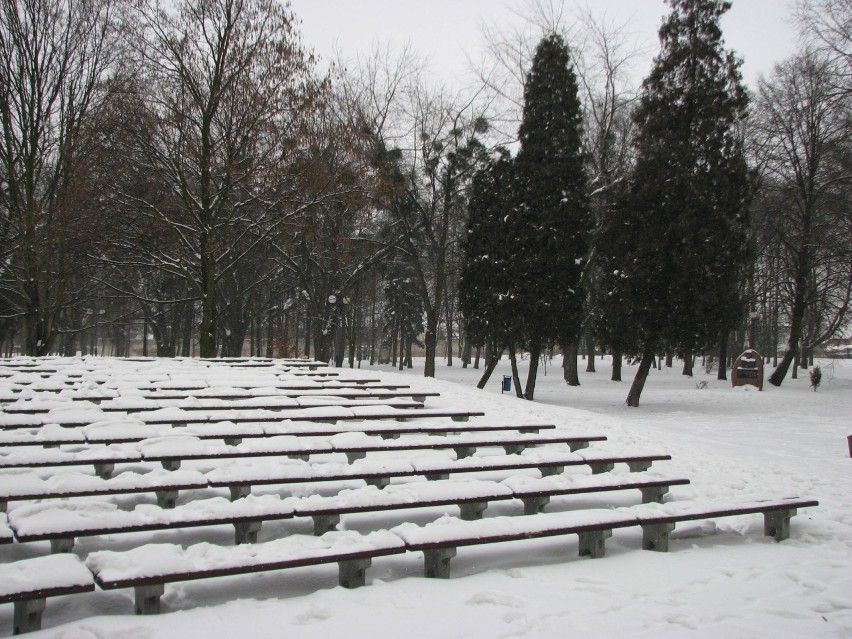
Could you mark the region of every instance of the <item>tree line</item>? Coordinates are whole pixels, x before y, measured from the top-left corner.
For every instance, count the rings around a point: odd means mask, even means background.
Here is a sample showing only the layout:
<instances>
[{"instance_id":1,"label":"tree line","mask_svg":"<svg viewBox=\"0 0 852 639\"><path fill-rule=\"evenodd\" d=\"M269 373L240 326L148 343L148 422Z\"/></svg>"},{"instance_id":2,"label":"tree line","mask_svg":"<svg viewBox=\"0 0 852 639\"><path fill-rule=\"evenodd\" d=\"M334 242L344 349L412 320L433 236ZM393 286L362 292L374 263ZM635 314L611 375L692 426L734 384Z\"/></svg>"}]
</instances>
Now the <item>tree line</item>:
<instances>
[{"instance_id":1,"label":"tree line","mask_svg":"<svg viewBox=\"0 0 852 639\"><path fill-rule=\"evenodd\" d=\"M424 73L412 51L377 47L369 56L323 68L300 38L297 17L279 0L125 1L17 0L0 8L0 258L0 345L29 354L92 352L107 336L113 354L128 354L131 340L141 336L145 354L163 356L308 355L350 367L362 359L411 366L413 345L425 348L425 375L434 377L440 340L449 363L484 364L483 385L501 353L529 352L531 367L522 395L533 399L539 356L561 347L566 382L579 385L577 361L581 349L611 351L615 379L626 356L641 363L627 402L637 406L646 375L657 358L678 355L689 366L697 354L713 353L722 376L732 353L747 344L780 358L769 381L779 384L821 344L846 330L852 279L852 220L850 216L850 8L847 0L802 0L797 6L801 50L748 91L741 80L737 55L725 48L719 22L730 3L719 0L674 0L660 30L661 49L641 86L633 86L629 66L638 53L623 26L585 12L567 21L552 3L534 3L523 32L487 31L477 82L450 90Z\"/></svg>"}]
</instances>

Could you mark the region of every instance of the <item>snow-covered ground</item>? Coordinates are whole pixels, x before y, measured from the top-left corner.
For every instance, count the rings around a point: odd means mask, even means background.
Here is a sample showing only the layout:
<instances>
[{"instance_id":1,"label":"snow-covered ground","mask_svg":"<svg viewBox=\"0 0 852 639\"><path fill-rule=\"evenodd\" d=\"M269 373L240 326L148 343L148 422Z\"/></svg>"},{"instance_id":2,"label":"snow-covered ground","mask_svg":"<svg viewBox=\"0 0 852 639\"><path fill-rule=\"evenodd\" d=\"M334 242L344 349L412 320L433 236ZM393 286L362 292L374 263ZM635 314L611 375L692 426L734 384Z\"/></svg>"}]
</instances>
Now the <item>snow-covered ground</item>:
<instances>
[{"instance_id":1,"label":"snow-covered ground","mask_svg":"<svg viewBox=\"0 0 852 639\"><path fill-rule=\"evenodd\" d=\"M602 560L577 557L577 536L460 548L449 580L424 579L422 558L414 553L377 558L368 572L368 586L350 591L337 586L336 565L167 585L163 601L167 613L150 617L133 617L131 590L97 592L48 600L43 629L32 639L184 639L202 636L206 639L348 637L423 639L517 637L744 638L852 638L852 465L846 439L852 432L852 360L821 361L822 385L812 393L806 373L776 389L733 388L697 366L694 378L682 377L679 368L652 371L637 410L623 405L634 369L625 366L623 383L610 382L609 362L598 360L596 373L581 373L582 387L565 387L558 366L541 371L534 404L500 392L500 380L509 366L504 360L483 392L474 387L480 371L438 365L438 381L421 378L422 366L400 373L387 367L368 370L388 383L407 383L422 391L440 391L441 397L427 399L427 407L484 410L484 421L553 422L569 431L605 434L609 441L591 444L594 450L644 450L672 454L672 461L655 463L654 470L691 478L691 484L673 487L669 499L701 501L799 496L818 499L819 507L802 510L791 522L791 538L779 544L763 534L762 516L754 515L677 525L668 554L640 550L641 531L632 528L615 530ZM82 557L95 550L124 550L147 542L232 544L233 528L225 527L81 538L74 551ZM411 521L422 524L459 510L448 507L344 516L341 528L366 532ZM636 490L552 499L549 511L637 504ZM312 531L309 518L264 523L259 541ZM48 552L47 542L0 546L3 561L41 556ZM520 513L518 502L493 502L485 516ZM0 635L11 632L12 605L0 605ZM275 486L253 492L305 495L315 490L305 485L284 490ZM118 500L126 509L149 497L134 496ZM198 493L205 499L227 493L210 490ZM195 462L201 470L212 468L211 462ZM353 481L333 489L364 485Z\"/></svg>"}]
</instances>

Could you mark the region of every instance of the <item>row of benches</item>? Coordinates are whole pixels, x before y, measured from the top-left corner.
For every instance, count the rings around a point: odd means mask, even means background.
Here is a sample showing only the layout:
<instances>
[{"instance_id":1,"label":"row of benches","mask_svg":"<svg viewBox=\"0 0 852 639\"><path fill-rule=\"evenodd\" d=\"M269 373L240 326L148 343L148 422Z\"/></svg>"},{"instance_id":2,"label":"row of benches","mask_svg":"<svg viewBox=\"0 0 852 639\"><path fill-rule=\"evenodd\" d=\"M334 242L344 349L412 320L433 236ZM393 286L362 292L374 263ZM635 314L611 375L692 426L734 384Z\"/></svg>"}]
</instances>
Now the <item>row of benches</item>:
<instances>
[{"instance_id":1,"label":"row of benches","mask_svg":"<svg viewBox=\"0 0 852 639\"><path fill-rule=\"evenodd\" d=\"M577 534L579 555L597 558L605 556L605 541L617 528L642 527L642 549L666 552L669 548L669 536L679 522L760 513L764 518L764 533L779 542L789 537L789 522L799 509L819 505L815 500L791 499L775 501L698 505L681 502L607 510L592 510L467 520L444 518L422 527L410 524L364 534L353 531L330 531L317 538L298 535L254 545L226 547L202 543L184 548L175 544L147 544L125 552L101 551L90 553L84 565L73 555L55 555L0 565L0 602L14 602L15 634L39 628L47 597L92 591L95 583L103 590L134 588L136 614L154 614L160 611L160 599L168 583L332 563L339 564L338 584L351 589L366 584L366 572L374 558L410 552L423 552L425 577L449 578L451 561L460 547ZM45 575L44 580L29 577L34 574Z\"/></svg>"},{"instance_id":2,"label":"row of benches","mask_svg":"<svg viewBox=\"0 0 852 639\"><path fill-rule=\"evenodd\" d=\"M573 453L554 451L534 451L521 454L474 457L452 460L442 455L429 454L405 460L357 460L350 464L332 462L310 463L300 460L278 460L274 462L247 464L236 462L219 466L204 474L193 470L153 470L145 474L126 472L109 479L73 472L57 473L45 479L32 471L6 471L0 475L4 480L0 485L0 511L5 511L9 501L17 501L107 495L154 493L160 507L174 508L180 491L207 488L228 488L233 500L249 495L253 486L360 480L380 488L388 486L393 478L425 476L427 480L447 479L451 474L536 469L544 476L559 475L566 467L589 466L594 474L608 472L617 464L626 464L633 473L648 470L654 461L670 460L670 456L661 454L631 454L621 455L581 450Z\"/></svg>"}]
</instances>

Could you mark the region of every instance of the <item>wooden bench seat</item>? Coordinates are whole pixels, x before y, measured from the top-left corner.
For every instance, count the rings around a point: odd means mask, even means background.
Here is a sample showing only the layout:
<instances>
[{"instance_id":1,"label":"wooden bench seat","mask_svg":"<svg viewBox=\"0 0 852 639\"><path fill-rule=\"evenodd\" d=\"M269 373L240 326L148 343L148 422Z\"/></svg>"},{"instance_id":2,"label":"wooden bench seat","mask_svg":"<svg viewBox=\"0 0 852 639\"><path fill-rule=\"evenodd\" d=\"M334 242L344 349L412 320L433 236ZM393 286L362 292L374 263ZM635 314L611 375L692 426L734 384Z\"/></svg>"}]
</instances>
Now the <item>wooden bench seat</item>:
<instances>
[{"instance_id":1,"label":"wooden bench seat","mask_svg":"<svg viewBox=\"0 0 852 639\"><path fill-rule=\"evenodd\" d=\"M135 609L137 614L157 614L160 609L160 599L166 583L247 574L298 567L335 563L339 565L338 584L349 589L366 584L366 571L374 558L405 553L405 545L399 537L386 531L378 531L363 535L354 531L332 531L320 537L297 535L249 546L217 546L207 543L200 543L184 548L175 544L148 544L125 552L99 551L88 554L86 562L100 588L107 590L132 587L135 591Z\"/></svg>"},{"instance_id":2,"label":"wooden bench seat","mask_svg":"<svg viewBox=\"0 0 852 639\"><path fill-rule=\"evenodd\" d=\"M252 486L333 481L362 480L369 484L382 488L389 485L391 478L424 476L429 480L448 479L451 474L478 472L513 471L524 469L537 469L545 476L561 474L567 466L590 466L594 473L607 472L617 463L624 463L634 472L648 470L653 461L670 460L670 456L661 454L591 455L586 459L582 450L574 453L537 450L523 454L499 455L484 457L470 457L458 460L451 460L441 454L437 457L427 454L406 460L391 460L383 461L363 459L347 464L328 462L312 464L304 461L287 459L273 463L266 462L247 464L235 461L213 469L206 475L210 486L228 488L234 499L250 494Z\"/></svg>"},{"instance_id":3,"label":"wooden bench seat","mask_svg":"<svg viewBox=\"0 0 852 639\"><path fill-rule=\"evenodd\" d=\"M46 502L17 507L10 514L10 542L12 528L18 542L50 541L52 552L70 552L76 537L230 524L235 527L235 544L256 542L262 521L286 519L295 516L312 518L316 536L335 528L344 514L451 505L459 506L461 519L479 519L491 501L521 500L526 515L542 511L544 504L540 498L546 491L547 497L636 489L640 490L643 502L660 501L670 486L688 484L688 479L663 477L656 474L639 474L556 477L526 483L463 479L395 484L382 489L372 486L344 490L332 496L315 495L299 498L274 495L250 496L233 501L218 497L193 501L170 510L146 503L126 512L107 502L65 501L56 503Z\"/></svg>"},{"instance_id":4,"label":"wooden bench seat","mask_svg":"<svg viewBox=\"0 0 852 639\"><path fill-rule=\"evenodd\" d=\"M208 488L208 481L202 473L190 470L167 471L159 468L143 474L126 472L107 479L77 472L61 472L44 479L33 471L9 470L0 471L0 512L4 512L9 501L22 501L105 495L152 493L156 495L157 503L166 508L174 507L179 491Z\"/></svg>"},{"instance_id":5,"label":"wooden bench seat","mask_svg":"<svg viewBox=\"0 0 852 639\"><path fill-rule=\"evenodd\" d=\"M132 443L155 437L162 437L186 435L205 440L223 440L232 445L239 444L242 440L284 435L300 437L307 436L332 436L337 434L358 432L385 438L395 438L407 434L427 434L442 435L465 432L504 432L537 433L542 430L554 430L555 424L529 423L525 424L463 423L411 423L371 421L373 422L334 424L312 423L303 424L286 422L282 424L250 423L233 424L229 422L173 427L169 424L151 425L131 418L114 420L77 427L62 427L55 425L47 425L31 431L20 429L0 432L0 448L33 446L54 447L70 444L106 444Z\"/></svg>"},{"instance_id":6,"label":"wooden bench seat","mask_svg":"<svg viewBox=\"0 0 852 639\"><path fill-rule=\"evenodd\" d=\"M237 445L219 444L186 435L154 438L133 444L115 444L107 446L86 447L78 450L36 449L0 454L0 469L13 468L42 468L93 465L99 477L109 477L118 463L159 462L168 470L176 470L185 461L283 456L306 459L315 454L341 453L346 455L349 463L365 457L368 452L383 452L425 450L454 450L458 458L470 457L481 447L503 447L507 454L518 453L530 446L545 444L567 444L572 451L588 447L590 441L605 441L605 436L556 432L541 434L473 433L439 436L426 435L386 440L355 432L326 437L271 436L263 439L254 439Z\"/></svg>"},{"instance_id":7,"label":"wooden bench seat","mask_svg":"<svg viewBox=\"0 0 852 639\"><path fill-rule=\"evenodd\" d=\"M292 421L331 423L346 421L385 419L405 420L423 418L449 418L455 421L466 421L471 417L483 416L484 412L446 409L398 408L386 405L350 406L335 405L286 411L243 410L191 411L170 408L135 414L136 418L148 424L161 424L182 425L224 422L245 423L262 423ZM116 415L90 409L81 409L76 411L64 411L61 416L51 414L19 415L0 414L0 430L33 429L49 424L57 424L64 427L83 426L111 419Z\"/></svg>"},{"instance_id":8,"label":"wooden bench seat","mask_svg":"<svg viewBox=\"0 0 852 639\"><path fill-rule=\"evenodd\" d=\"M452 517L446 517L421 527L411 523L402 524L390 530L405 540L407 550L424 552L424 573L426 577L445 578L450 577L450 561L457 553L458 547L546 537L577 534L579 538L579 555L597 558L605 556L605 540L611 536L613 529L640 525L643 529L643 548L661 551L668 551L668 534L676 523L681 521L763 513L765 518L764 533L780 541L789 537L789 519L796 514L798 508L816 506L818 501L802 499L784 499L769 501L731 502L716 504L702 504L674 502L608 510L597 509L512 517L497 517L478 520L463 520Z\"/></svg>"},{"instance_id":9,"label":"wooden bench seat","mask_svg":"<svg viewBox=\"0 0 852 639\"><path fill-rule=\"evenodd\" d=\"M94 591L93 575L75 555L64 554L47 556L21 560L10 563L0 564L0 603L14 603L13 634L20 634L40 629L47 598L57 596Z\"/></svg>"}]
</instances>

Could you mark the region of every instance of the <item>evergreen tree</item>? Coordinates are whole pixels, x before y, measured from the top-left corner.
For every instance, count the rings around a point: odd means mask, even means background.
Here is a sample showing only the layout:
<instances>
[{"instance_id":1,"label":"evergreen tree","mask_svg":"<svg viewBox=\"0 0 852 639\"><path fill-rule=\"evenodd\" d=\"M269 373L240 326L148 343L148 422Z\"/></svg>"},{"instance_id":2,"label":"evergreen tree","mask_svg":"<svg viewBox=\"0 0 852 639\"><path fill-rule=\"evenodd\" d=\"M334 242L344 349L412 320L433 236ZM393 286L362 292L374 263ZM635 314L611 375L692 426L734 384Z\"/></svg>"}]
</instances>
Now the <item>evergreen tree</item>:
<instances>
[{"instance_id":1,"label":"evergreen tree","mask_svg":"<svg viewBox=\"0 0 852 639\"><path fill-rule=\"evenodd\" d=\"M515 241L506 231L506 221L511 209L512 160L505 149L499 147L473 177L468 208L467 232L462 239L463 260L459 288L459 302L469 340L476 346L486 346L490 356L478 386L482 389L490 377L505 347L516 342L511 302L507 294L512 275L510 270Z\"/></svg>"},{"instance_id":2,"label":"evergreen tree","mask_svg":"<svg viewBox=\"0 0 852 639\"><path fill-rule=\"evenodd\" d=\"M537 46L525 88L523 115L519 131L520 147L515 163L515 207L507 221L507 233L515 242L514 259L510 269L513 277L511 296L525 345L530 353L530 367L524 395L529 400L533 399L539 357L543 349L558 341L564 345L576 339L580 330L585 295L581 282L588 251L589 234L592 225L582 151L582 118L576 78L570 61L569 50L561 36L553 33L542 39Z\"/></svg>"},{"instance_id":3,"label":"evergreen tree","mask_svg":"<svg viewBox=\"0 0 852 639\"><path fill-rule=\"evenodd\" d=\"M612 347L642 358L626 403L636 407L655 353L674 350L684 355L714 345L737 323L741 309L740 284L750 253L746 231L749 178L739 133L746 115L747 99L734 54L724 49L718 21L731 4L720 0L670 0L672 11L659 31L662 48L646 81L634 118L638 127L636 165L621 205L601 234L599 245L608 294L601 330Z\"/></svg>"},{"instance_id":4,"label":"evergreen tree","mask_svg":"<svg viewBox=\"0 0 852 639\"><path fill-rule=\"evenodd\" d=\"M393 262L387 275L384 293L386 302L382 315L385 333L392 345L398 342L400 357L399 368L403 369L404 359L411 368L411 348L413 344L424 346L417 338L424 330L424 312L422 300L416 286L411 268L405 262Z\"/></svg>"}]
</instances>

